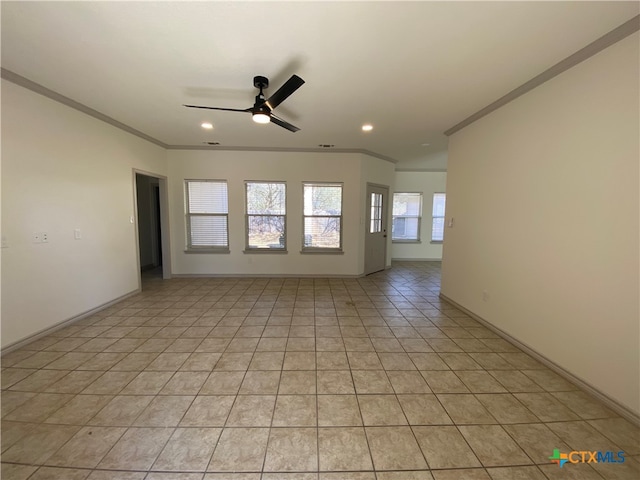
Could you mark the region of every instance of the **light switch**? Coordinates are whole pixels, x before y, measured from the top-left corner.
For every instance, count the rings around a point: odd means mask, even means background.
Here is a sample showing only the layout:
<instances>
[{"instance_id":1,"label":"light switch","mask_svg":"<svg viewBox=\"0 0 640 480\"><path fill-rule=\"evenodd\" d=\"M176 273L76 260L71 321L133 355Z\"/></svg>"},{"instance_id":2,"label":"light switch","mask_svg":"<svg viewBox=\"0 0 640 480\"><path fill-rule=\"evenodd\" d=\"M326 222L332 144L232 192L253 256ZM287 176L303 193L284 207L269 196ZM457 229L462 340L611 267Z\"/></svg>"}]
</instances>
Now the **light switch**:
<instances>
[{"instance_id":1,"label":"light switch","mask_svg":"<svg viewBox=\"0 0 640 480\"><path fill-rule=\"evenodd\" d=\"M74 238L77 240L82 239L81 229L74 229Z\"/></svg>"}]
</instances>

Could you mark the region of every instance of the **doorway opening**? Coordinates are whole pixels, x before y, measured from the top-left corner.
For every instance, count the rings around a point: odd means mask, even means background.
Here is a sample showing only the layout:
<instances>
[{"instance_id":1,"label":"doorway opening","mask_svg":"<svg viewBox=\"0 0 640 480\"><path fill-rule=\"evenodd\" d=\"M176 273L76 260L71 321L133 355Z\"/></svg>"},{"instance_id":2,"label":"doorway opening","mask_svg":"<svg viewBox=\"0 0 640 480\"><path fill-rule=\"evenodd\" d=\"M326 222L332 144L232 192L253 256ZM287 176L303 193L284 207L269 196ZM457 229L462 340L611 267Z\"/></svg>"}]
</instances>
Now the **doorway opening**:
<instances>
[{"instance_id":1,"label":"doorway opening","mask_svg":"<svg viewBox=\"0 0 640 480\"><path fill-rule=\"evenodd\" d=\"M168 259L169 250L165 225L167 224L164 220L166 212L166 179L138 172L135 172L136 208L139 268L141 278L170 278L170 271Z\"/></svg>"}]
</instances>

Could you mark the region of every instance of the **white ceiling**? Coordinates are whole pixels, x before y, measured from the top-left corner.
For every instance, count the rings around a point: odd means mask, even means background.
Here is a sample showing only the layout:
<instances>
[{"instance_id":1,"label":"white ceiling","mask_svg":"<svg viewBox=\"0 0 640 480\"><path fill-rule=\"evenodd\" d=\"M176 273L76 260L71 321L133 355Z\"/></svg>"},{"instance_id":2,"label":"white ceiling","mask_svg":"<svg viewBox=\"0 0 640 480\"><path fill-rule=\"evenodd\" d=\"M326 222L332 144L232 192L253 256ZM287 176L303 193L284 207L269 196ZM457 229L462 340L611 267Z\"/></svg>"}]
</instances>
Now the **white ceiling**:
<instances>
[{"instance_id":1,"label":"white ceiling","mask_svg":"<svg viewBox=\"0 0 640 480\"><path fill-rule=\"evenodd\" d=\"M638 14L637 2L188 2L1 2L2 67L85 105L169 145L203 146L204 141L219 141L223 147L317 148L318 144L334 144L336 149L364 149L399 161L398 167L443 168L447 140L442 132ZM273 112L302 129L294 134L274 125L255 125L248 114L187 109L183 103L239 108L251 107L256 92L251 81L256 74L269 77L271 84L267 97L295 72L307 82ZM207 132L198 125L205 120L214 123L215 129ZM375 126L371 133L363 133L359 128L367 121Z\"/></svg>"}]
</instances>

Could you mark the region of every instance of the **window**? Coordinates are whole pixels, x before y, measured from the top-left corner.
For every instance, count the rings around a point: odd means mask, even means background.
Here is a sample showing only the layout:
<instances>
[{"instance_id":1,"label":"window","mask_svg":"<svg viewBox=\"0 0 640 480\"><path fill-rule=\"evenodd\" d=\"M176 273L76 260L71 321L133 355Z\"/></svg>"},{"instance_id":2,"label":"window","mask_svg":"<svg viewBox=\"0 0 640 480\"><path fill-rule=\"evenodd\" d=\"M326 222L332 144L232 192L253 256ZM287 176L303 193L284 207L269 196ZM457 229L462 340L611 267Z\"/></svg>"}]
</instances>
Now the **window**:
<instances>
[{"instance_id":1,"label":"window","mask_svg":"<svg viewBox=\"0 0 640 480\"><path fill-rule=\"evenodd\" d=\"M444 235L445 212L446 194L444 193L435 193L433 199L433 213L432 236L432 242L442 242Z\"/></svg>"},{"instance_id":2,"label":"window","mask_svg":"<svg viewBox=\"0 0 640 480\"><path fill-rule=\"evenodd\" d=\"M185 180L186 202L187 244L187 250L195 251L199 250L206 251L228 251L229 240L228 235L228 198L226 181L210 180Z\"/></svg>"},{"instance_id":3,"label":"window","mask_svg":"<svg viewBox=\"0 0 640 480\"><path fill-rule=\"evenodd\" d=\"M303 237L303 251L339 251L342 247L342 184L320 183L303 183L303 222L304 226Z\"/></svg>"},{"instance_id":4,"label":"window","mask_svg":"<svg viewBox=\"0 0 640 480\"><path fill-rule=\"evenodd\" d=\"M282 182L246 182L246 212L247 250L253 250L286 251L286 185Z\"/></svg>"},{"instance_id":5,"label":"window","mask_svg":"<svg viewBox=\"0 0 640 480\"><path fill-rule=\"evenodd\" d=\"M378 233L382 231L382 217L383 199L383 195L379 193L371 193L371 201L370 224L370 233Z\"/></svg>"},{"instance_id":6,"label":"window","mask_svg":"<svg viewBox=\"0 0 640 480\"><path fill-rule=\"evenodd\" d=\"M393 208L392 215L393 219L392 226L392 241L399 242L420 242L420 236L421 215L422 203L422 193L395 193L393 197Z\"/></svg>"}]
</instances>

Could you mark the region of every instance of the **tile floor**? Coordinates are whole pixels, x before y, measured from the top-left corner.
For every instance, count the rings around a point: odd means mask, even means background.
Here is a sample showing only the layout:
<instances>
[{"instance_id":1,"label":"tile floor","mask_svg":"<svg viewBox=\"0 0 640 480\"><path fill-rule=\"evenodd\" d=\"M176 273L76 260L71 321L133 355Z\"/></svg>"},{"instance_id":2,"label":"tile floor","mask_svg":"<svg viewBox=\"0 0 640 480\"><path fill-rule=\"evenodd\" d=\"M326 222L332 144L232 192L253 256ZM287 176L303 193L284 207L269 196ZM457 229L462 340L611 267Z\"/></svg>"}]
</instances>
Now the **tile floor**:
<instances>
[{"instance_id":1,"label":"tile floor","mask_svg":"<svg viewBox=\"0 0 640 480\"><path fill-rule=\"evenodd\" d=\"M145 279L142 293L2 357L2 480L33 480L401 480L640 479L639 429L438 297L440 265L434 262L398 262L389 270L360 279L258 278ZM565 452L573 450L625 451L625 463L565 465L562 469L548 460L555 447Z\"/></svg>"}]
</instances>

